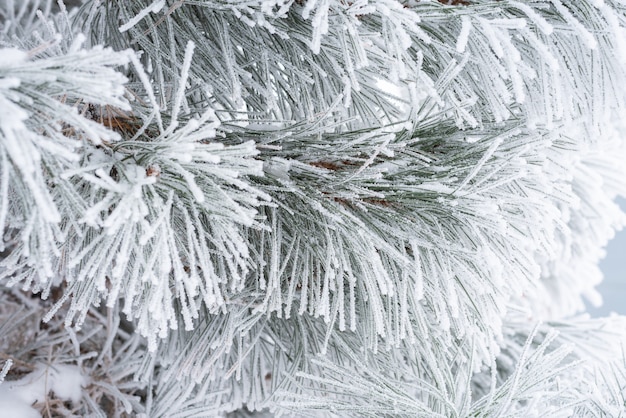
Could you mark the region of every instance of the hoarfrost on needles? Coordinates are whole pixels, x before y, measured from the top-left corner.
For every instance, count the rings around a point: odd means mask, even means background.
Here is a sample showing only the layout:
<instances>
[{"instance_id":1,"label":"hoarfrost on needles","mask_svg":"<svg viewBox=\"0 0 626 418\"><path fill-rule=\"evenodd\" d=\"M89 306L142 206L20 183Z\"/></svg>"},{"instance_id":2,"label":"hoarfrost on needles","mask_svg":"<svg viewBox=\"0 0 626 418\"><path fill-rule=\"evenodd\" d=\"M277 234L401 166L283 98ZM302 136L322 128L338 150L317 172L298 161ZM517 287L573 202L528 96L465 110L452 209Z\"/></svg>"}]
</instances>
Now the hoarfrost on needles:
<instances>
[{"instance_id":1,"label":"hoarfrost on needles","mask_svg":"<svg viewBox=\"0 0 626 418\"><path fill-rule=\"evenodd\" d=\"M0 407L25 416L52 415L222 416L233 413L445 416L611 415L622 408L626 369L617 359L623 342L623 317L591 319L580 316L584 299L599 302L594 286L603 278L597 266L604 245L626 220L613 198L626 195L624 136L605 115L624 108L626 77L617 46L625 42L626 6L618 0L470 1L315 0L185 1L84 1L79 8L54 7L51 1L0 1L0 355L3 361Z\"/></svg>"}]
</instances>

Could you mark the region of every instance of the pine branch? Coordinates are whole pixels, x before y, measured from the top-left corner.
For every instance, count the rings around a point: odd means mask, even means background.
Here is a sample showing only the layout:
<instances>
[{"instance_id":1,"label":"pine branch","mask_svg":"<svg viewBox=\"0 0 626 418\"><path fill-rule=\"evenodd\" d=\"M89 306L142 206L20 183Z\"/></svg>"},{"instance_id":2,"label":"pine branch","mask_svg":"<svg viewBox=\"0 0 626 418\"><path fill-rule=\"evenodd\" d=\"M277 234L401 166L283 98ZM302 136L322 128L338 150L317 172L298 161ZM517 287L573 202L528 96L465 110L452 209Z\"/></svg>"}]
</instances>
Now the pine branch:
<instances>
[{"instance_id":1,"label":"pine branch","mask_svg":"<svg viewBox=\"0 0 626 418\"><path fill-rule=\"evenodd\" d=\"M6 382L38 381L42 367L73 364L92 382L82 390L85 404L68 406L54 389L38 407L58 414L177 416L222 415L243 409L279 413L317 411L340 415L477 416L590 415L615 412L622 401L623 373L607 376L609 364L590 358L621 339L598 329L611 321L563 321L533 328L538 320L561 320L581 308L583 296L592 298L602 246L626 220L611 199L624 194L623 142L606 116L623 108L624 64L618 56L624 36L624 5L617 1L406 1L284 1L142 0L130 2L93 0L74 10L53 14L51 1L0 2L0 251L0 281L41 295L41 300L7 287L0 292L0 317L16 319L23 308L31 314L0 327ZM583 340L587 331L607 343L597 347ZM599 395L585 399L585 389L591 380Z\"/></svg>"}]
</instances>

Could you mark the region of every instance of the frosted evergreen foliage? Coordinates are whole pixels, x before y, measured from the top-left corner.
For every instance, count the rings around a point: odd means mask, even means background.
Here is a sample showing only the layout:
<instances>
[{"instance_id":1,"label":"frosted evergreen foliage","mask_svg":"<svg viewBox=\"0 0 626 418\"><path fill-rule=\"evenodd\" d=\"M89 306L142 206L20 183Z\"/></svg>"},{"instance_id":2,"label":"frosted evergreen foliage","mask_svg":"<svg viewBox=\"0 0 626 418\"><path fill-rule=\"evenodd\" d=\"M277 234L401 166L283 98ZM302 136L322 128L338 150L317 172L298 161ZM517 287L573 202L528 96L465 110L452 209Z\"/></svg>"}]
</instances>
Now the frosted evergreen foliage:
<instances>
[{"instance_id":1,"label":"frosted evergreen foliage","mask_svg":"<svg viewBox=\"0 0 626 418\"><path fill-rule=\"evenodd\" d=\"M454 417L619 416L625 405L624 317L593 319L581 315L585 301L602 303L595 289L602 276L597 266L607 242L626 220L613 199L626 195L624 112L626 4L618 0L455 1L219 0L87 0L74 9L47 1L0 0L0 377L0 407L65 416L212 416L281 415ZM32 396L7 396L22 384L37 389ZM50 376L51 387L40 388L42 375Z\"/></svg>"}]
</instances>

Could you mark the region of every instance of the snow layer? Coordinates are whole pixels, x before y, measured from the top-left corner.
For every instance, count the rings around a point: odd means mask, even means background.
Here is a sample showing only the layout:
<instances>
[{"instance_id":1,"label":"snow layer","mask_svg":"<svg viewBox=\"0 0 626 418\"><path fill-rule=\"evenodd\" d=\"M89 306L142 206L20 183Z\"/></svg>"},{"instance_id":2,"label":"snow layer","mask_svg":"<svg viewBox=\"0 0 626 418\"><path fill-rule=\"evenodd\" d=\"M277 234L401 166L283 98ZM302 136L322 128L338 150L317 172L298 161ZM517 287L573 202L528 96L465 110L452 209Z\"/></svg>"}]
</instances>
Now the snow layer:
<instances>
[{"instance_id":1,"label":"snow layer","mask_svg":"<svg viewBox=\"0 0 626 418\"><path fill-rule=\"evenodd\" d=\"M37 366L34 371L15 381L6 381L0 384L0 410L4 416L14 418L39 418L40 414L32 405L45 401L50 391L58 398L76 403L81 400L82 387L87 383L78 366L59 364L54 364L49 366L43 365Z\"/></svg>"}]
</instances>

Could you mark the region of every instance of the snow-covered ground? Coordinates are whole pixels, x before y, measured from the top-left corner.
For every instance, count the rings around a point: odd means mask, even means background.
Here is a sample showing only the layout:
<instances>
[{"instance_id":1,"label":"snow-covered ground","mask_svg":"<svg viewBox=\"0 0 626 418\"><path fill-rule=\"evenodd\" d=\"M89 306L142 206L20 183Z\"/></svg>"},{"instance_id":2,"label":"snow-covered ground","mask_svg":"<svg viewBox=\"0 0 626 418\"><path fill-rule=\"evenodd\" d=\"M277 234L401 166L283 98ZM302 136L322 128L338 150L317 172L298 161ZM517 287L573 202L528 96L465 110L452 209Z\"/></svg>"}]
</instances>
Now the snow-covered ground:
<instances>
[{"instance_id":1,"label":"snow-covered ground","mask_svg":"<svg viewBox=\"0 0 626 418\"><path fill-rule=\"evenodd\" d=\"M37 410L32 407L34 404L47 401L50 392L54 392L57 398L63 400L70 400L76 403L80 401L82 388L87 382L77 366L61 364L54 364L47 367L41 364L32 372L17 380L4 382L0 387L0 413L3 417L20 418L37 418L41 416Z\"/></svg>"}]
</instances>

